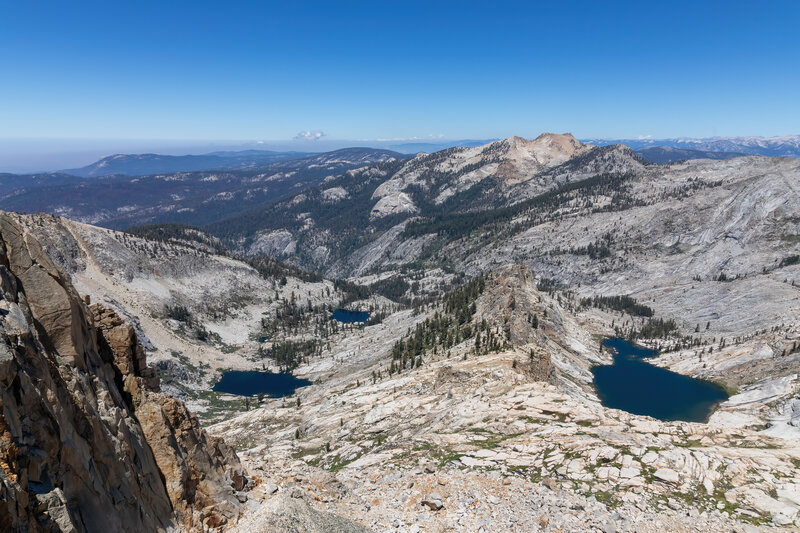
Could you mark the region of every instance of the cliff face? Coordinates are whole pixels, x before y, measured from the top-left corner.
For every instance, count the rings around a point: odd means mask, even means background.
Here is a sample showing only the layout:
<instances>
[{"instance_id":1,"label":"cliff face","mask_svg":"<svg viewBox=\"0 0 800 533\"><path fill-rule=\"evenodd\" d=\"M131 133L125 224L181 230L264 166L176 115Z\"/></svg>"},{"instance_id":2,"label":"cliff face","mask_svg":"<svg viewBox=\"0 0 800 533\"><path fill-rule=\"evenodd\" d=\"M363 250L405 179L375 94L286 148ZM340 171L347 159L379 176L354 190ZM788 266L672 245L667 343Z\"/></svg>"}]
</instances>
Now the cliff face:
<instances>
[{"instance_id":1,"label":"cliff face","mask_svg":"<svg viewBox=\"0 0 800 533\"><path fill-rule=\"evenodd\" d=\"M146 367L145 354L132 328L106 307L88 305L78 295L66 275L56 268L37 242L8 216L0 214L0 395L0 531L130 531L189 530L223 526L238 515L240 505L234 491L243 489L246 481L235 453L221 439L209 438L183 403L159 393L157 377Z\"/></svg>"}]
</instances>

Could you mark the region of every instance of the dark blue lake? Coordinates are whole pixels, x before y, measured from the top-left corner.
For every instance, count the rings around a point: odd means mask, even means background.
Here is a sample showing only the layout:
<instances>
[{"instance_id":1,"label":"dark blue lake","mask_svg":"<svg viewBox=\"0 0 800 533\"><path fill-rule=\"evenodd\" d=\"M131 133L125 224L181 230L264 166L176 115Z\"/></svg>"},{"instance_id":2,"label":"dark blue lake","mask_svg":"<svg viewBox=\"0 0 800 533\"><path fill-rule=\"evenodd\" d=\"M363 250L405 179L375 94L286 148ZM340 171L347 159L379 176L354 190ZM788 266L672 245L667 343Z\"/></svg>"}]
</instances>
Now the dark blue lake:
<instances>
[{"instance_id":1,"label":"dark blue lake","mask_svg":"<svg viewBox=\"0 0 800 533\"><path fill-rule=\"evenodd\" d=\"M232 371L223 373L221 380L214 385L213 391L246 396L253 396L261 393L273 397L281 397L293 394L296 389L310 385L310 381L296 377L288 373L274 373L254 371Z\"/></svg>"},{"instance_id":2,"label":"dark blue lake","mask_svg":"<svg viewBox=\"0 0 800 533\"><path fill-rule=\"evenodd\" d=\"M710 382L685 376L650 364L642 360L655 356L656 352L636 345L621 338L612 338L603 341L603 345L612 350L614 354L613 365L593 367L594 380L599 398L604 406L668 421L677 420L697 422L706 422L717 403L727 400L728 396L722 387Z\"/></svg>"},{"instance_id":3,"label":"dark blue lake","mask_svg":"<svg viewBox=\"0 0 800 533\"><path fill-rule=\"evenodd\" d=\"M363 323L367 321L370 316L368 312L343 309L338 309L333 312L331 318L343 323Z\"/></svg>"}]
</instances>

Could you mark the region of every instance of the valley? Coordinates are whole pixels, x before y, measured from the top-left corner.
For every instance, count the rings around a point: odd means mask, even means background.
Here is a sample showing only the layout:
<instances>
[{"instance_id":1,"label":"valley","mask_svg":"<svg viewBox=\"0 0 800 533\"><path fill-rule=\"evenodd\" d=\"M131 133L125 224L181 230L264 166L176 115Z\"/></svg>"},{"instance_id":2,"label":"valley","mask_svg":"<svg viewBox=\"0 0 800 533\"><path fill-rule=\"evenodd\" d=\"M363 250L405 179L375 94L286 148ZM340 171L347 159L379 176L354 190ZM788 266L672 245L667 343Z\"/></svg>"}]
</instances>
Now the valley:
<instances>
[{"instance_id":1,"label":"valley","mask_svg":"<svg viewBox=\"0 0 800 533\"><path fill-rule=\"evenodd\" d=\"M226 513L224 528L268 531L277 524L337 524L345 531L519 531L534 523L539 530L662 531L752 531L796 528L800 517L800 300L796 283L800 273L800 163L794 159L749 156L652 164L623 145L600 147L581 143L569 135L544 134L530 141L515 137L483 145L403 158L362 161L286 183L274 200L239 204L240 212L201 212L171 219L173 211L145 204L122 214L82 211L78 221L63 217L55 204L40 204L54 214L6 214L30 247L40 249L89 303L107 308L132 326L163 393L184 402L210 435L234 447L251 483L235 492L242 509ZM653 375L679 377L666 389L679 396L688 383L706 383L714 393L687 405L679 415L609 408L597 378L616 361L606 339L621 337L658 353L636 363ZM258 382L285 375L282 392ZM664 395L662 405L678 409L678 402ZM208 173L186 178L201 183ZM241 379L231 390L222 384Z\"/></svg>"}]
</instances>

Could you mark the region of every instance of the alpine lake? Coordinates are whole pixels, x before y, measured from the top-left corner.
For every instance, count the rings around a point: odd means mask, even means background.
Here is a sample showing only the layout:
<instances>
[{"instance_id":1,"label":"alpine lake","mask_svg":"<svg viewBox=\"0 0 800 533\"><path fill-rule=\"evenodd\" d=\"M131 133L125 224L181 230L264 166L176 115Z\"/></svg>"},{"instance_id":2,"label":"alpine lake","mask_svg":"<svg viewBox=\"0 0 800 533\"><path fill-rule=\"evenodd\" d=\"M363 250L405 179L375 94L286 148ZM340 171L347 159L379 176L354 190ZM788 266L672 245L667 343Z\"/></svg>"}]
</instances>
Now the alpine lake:
<instances>
[{"instance_id":1,"label":"alpine lake","mask_svg":"<svg viewBox=\"0 0 800 533\"><path fill-rule=\"evenodd\" d=\"M655 357L657 352L640 346L621 338L611 338L603 341L603 346L611 350L613 354L613 364L593 367L594 381L599 399L604 406L622 410L635 414L648 416L665 421L675 421L706 422L717 404L727 399L728 395L722 387L711 382L686 376L648 363L647 359Z\"/></svg>"},{"instance_id":2,"label":"alpine lake","mask_svg":"<svg viewBox=\"0 0 800 533\"><path fill-rule=\"evenodd\" d=\"M278 398L292 395L297 389L312 384L309 380L298 378L289 373L278 373L258 371L228 371L223 374L221 379L213 387L212 391L243 396L255 396L259 394ZM331 316L331 319L343 323L365 323L371 315L367 312L342 309L336 309Z\"/></svg>"}]
</instances>

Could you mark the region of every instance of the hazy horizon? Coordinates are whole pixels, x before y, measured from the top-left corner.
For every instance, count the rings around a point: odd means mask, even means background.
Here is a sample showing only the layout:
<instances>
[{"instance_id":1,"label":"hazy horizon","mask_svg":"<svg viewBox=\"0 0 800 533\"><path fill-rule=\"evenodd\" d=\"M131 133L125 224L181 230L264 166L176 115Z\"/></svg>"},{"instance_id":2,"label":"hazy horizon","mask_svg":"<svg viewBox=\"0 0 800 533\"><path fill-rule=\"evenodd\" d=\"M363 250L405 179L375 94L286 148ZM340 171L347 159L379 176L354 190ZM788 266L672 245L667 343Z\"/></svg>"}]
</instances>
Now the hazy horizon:
<instances>
[{"instance_id":1,"label":"hazy horizon","mask_svg":"<svg viewBox=\"0 0 800 533\"><path fill-rule=\"evenodd\" d=\"M282 140L237 140L89 139L0 139L0 172L21 174L28 173L53 172L86 166L104 157L119 154L141 154L152 153L162 155L201 155L222 151L265 150L284 152L323 152L352 147L367 147L403 151L397 149L402 145L454 145L463 141L473 141L490 142L496 138L462 138L448 139L438 137L383 139L330 139L323 137L313 140L290 139ZM660 140L669 140L641 136L637 137L590 137L575 135L579 139L648 141L656 144ZM678 136L670 139L701 139L751 137L746 135L702 137ZM769 136L764 138L794 136L795 134ZM531 139L544 132L540 132L524 137ZM498 138L507 138L517 134L509 134Z\"/></svg>"}]
</instances>

